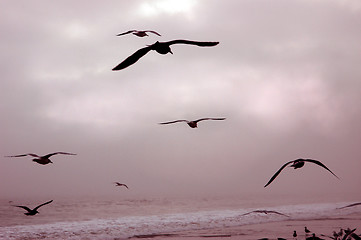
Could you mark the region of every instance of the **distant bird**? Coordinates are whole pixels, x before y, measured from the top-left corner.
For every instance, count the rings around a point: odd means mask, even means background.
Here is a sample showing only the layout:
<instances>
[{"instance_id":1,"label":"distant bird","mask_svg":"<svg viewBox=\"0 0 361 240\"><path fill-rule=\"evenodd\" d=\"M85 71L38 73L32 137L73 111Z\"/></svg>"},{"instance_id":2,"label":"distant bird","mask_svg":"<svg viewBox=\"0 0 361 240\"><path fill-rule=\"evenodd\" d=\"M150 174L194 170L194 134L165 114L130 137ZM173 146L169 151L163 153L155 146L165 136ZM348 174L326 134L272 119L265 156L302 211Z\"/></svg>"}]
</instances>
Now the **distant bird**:
<instances>
[{"instance_id":1,"label":"distant bird","mask_svg":"<svg viewBox=\"0 0 361 240\"><path fill-rule=\"evenodd\" d=\"M319 161L311 159L301 159L301 158L296 160L290 161L286 163L273 175L269 181L264 187L267 187L280 173L286 166L292 163L293 164L289 166L292 167L295 169L301 168L304 166L305 162L311 162L316 164L324 168L334 175L337 179L338 178L334 173L323 164Z\"/></svg>"},{"instance_id":2,"label":"distant bird","mask_svg":"<svg viewBox=\"0 0 361 240\"><path fill-rule=\"evenodd\" d=\"M49 163L53 163L49 158L54 155L58 154L71 155L77 155L73 153L61 152L56 152L54 153L49 154L42 156L40 156L36 154L31 153L18 155L10 156L4 156L7 157L21 157L28 156L37 157L33 159L33 161L43 165L45 165Z\"/></svg>"},{"instance_id":3,"label":"distant bird","mask_svg":"<svg viewBox=\"0 0 361 240\"><path fill-rule=\"evenodd\" d=\"M174 41L162 42L158 42L158 41L153 44L146 47L140 49L126 59L118 65L112 69L114 71L121 70L133 64L138 61L138 60L149 52L149 51L154 50L160 54L165 54L169 53L173 54L171 50L170 45L177 44L185 44L194 45L202 47L210 47L219 44L219 42L203 42L184 40L172 40Z\"/></svg>"},{"instance_id":4,"label":"distant bird","mask_svg":"<svg viewBox=\"0 0 361 240\"><path fill-rule=\"evenodd\" d=\"M276 211L260 210L254 210L256 211L252 211L241 215L242 216L247 215L253 213L262 213L266 214L271 213L285 216L289 217L289 216Z\"/></svg>"},{"instance_id":5,"label":"distant bird","mask_svg":"<svg viewBox=\"0 0 361 240\"><path fill-rule=\"evenodd\" d=\"M310 233L311 231L305 226L304 230L306 234Z\"/></svg>"},{"instance_id":6,"label":"distant bird","mask_svg":"<svg viewBox=\"0 0 361 240\"><path fill-rule=\"evenodd\" d=\"M357 202L359 203L355 203L342 207L336 209L342 209L355 206L360 205L361 205L361 202Z\"/></svg>"},{"instance_id":7,"label":"distant bird","mask_svg":"<svg viewBox=\"0 0 361 240\"><path fill-rule=\"evenodd\" d=\"M158 124L170 124L178 122L186 122L189 126L189 127L193 128L197 128L198 126L197 127L198 122L205 120L224 120L227 118L202 118L200 119L191 121L185 120L178 120L167 122L163 122Z\"/></svg>"},{"instance_id":8,"label":"distant bird","mask_svg":"<svg viewBox=\"0 0 361 240\"><path fill-rule=\"evenodd\" d=\"M297 234L295 230L294 229L293 237L297 237Z\"/></svg>"},{"instance_id":9,"label":"distant bird","mask_svg":"<svg viewBox=\"0 0 361 240\"><path fill-rule=\"evenodd\" d=\"M129 189L127 185L125 184L124 184L117 182L113 182L117 185L115 186L123 186L127 188L128 189Z\"/></svg>"},{"instance_id":10,"label":"distant bird","mask_svg":"<svg viewBox=\"0 0 361 240\"><path fill-rule=\"evenodd\" d=\"M141 31L135 30L131 30L123 33L121 33L115 36L120 36L125 35L131 33L139 37L141 37L150 36L146 33L149 32L150 32L159 36L161 36L160 34L154 31L150 30Z\"/></svg>"},{"instance_id":11,"label":"distant bird","mask_svg":"<svg viewBox=\"0 0 361 240\"><path fill-rule=\"evenodd\" d=\"M24 209L28 211L27 212L23 214L30 216L35 215L38 213L40 213L36 210L43 206L47 204L49 204L54 201L52 200L50 201L49 201L38 206L33 209L31 209L25 206L16 206L14 207L19 207Z\"/></svg>"}]
</instances>

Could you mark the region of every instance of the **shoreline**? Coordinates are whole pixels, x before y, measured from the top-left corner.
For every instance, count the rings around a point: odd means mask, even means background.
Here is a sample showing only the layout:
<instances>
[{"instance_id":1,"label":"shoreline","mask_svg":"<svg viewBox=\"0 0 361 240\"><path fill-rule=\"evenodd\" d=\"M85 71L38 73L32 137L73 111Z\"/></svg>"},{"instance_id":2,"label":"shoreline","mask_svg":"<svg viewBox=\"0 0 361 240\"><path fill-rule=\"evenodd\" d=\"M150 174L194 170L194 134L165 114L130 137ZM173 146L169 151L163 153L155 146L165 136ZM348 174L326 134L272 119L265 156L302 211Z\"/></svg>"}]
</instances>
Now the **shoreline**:
<instances>
[{"instance_id":1,"label":"shoreline","mask_svg":"<svg viewBox=\"0 0 361 240\"><path fill-rule=\"evenodd\" d=\"M281 238L286 239L296 239L301 240L312 236L312 233L323 239L331 239L334 230L337 232L342 228L343 229L351 228L349 229L360 228L355 231L356 234L361 234L361 215L354 214L352 215L340 216L320 219L290 220L255 224L251 224L232 227L216 228L178 232L141 235L136 235L128 239L152 239L156 240L169 239L177 240L176 239L198 240L211 239L238 239L240 240L275 239ZM312 232L306 235L304 231L304 227L306 227ZM297 237L293 237L293 232L297 231Z\"/></svg>"}]
</instances>

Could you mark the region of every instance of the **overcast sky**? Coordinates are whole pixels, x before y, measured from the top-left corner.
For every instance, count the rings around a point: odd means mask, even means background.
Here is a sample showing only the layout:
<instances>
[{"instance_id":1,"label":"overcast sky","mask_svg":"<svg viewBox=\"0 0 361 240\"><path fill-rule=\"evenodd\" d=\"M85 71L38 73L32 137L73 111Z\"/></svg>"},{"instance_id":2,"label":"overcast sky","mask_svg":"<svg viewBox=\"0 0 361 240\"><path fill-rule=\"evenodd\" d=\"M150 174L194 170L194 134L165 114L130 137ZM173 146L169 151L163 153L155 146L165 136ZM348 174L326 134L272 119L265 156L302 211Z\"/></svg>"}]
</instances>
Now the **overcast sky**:
<instances>
[{"instance_id":1,"label":"overcast sky","mask_svg":"<svg viewBox=\"0 0 361 240\"><path fill-rule=\"evenodd\" d=\"M227 0L223 1L207 0L57 1L0 1L1 69L0 91L1 135L0 154L4 156L28 153L45 154L60 151L76 153L76 156L57 155L52 157L54 164L40 165L31 161L31 157L0 159L0 195L5 198L69 195L105 195L120 194L111 182L118 181L128 184L127 196L170 195L238 195L259 194L266 197L281 193L290 196L327 196L331 199L360 199L361 133L361 2L357 0ZM156 41L167 41L177 39L221 42L215 47L201 47L186 45L172 45L173 54L161 55L152 51L130 67L116 72L111 69L137 50ZM298 158L311 158L320 160L338 176L340 180L312 162L297 170L286 168L270 186L262 187L285 162ZM197 129L191 129L184 123L159 126L159 122L181 119L193 120L205 117L226 117L226 121L202 121ZM162 34L141 38L130 34L119 37L115 35L132 29L154 30Z\"/></svg>"}]
</instances>

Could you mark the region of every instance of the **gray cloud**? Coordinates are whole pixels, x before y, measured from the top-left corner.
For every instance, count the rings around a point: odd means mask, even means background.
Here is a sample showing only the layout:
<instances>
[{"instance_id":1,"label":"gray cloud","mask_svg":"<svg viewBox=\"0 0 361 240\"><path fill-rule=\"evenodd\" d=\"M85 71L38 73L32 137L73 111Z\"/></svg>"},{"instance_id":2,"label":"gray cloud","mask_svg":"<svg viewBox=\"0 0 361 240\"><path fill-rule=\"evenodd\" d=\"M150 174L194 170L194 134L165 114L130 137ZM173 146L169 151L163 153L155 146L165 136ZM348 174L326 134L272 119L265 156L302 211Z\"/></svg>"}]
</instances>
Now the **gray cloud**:
<instances>
[{"instance_id":1,"label":"gray cloud","mask_svg":"<svg viewBox=\"0 0 361 240\"><path fill-rule=\"evenodd\" d=\"M4 197L50 195L114 195L113 181L124 181L131 188L130 195L166 194L259 194L263 196L283 193L299 195L318 194L332 197L347 196L359 198L359 194L348 189L361 184L358 172L360 165L360 96L361 58L360 7L356 1L278 1L193 1L191 6L173 8L164 1L111 1L106 3L70 2L52 3L44 1L7 3L0 11L1 43L1 129L2 141L0 151L4 156L32 152L40 154L57 151L76 152L78 156L55 156L53 165L41 166L26 159L2 159L0 190ZM162 55L151 51L135 64L119 72L111 72L112 68L138 49L156 41L167 41L173 39L187 39L203 41L221 41L218 46L210 48L176 45L172 47L174 55ZM317 158L341 177L341 182L316 167L307 166L297 171L288 170L266 189L262 187L284 162L301 157ZM179 119L196 119L203 117L227 117L225 122L201 122L198 129L190 129L185 123L163 126L157 122ZM163 37L151 36L141 39L129 34L120 38L114 35L129 29L152 29L161 33Z\"/></svg>"}]
</instances>

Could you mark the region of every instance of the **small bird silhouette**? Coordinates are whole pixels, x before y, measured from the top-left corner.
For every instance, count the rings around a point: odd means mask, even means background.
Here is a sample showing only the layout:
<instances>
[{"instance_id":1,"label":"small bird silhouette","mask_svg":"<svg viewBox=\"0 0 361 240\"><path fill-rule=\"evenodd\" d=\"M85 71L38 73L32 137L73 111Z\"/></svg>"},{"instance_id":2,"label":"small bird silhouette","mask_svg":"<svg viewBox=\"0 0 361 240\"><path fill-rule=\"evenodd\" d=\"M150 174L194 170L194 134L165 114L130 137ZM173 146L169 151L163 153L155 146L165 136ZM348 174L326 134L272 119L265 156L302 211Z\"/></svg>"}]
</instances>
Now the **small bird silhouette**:
<instances>
[{"instance_id":1,"label":"small bird silhouette","mask_svg":"<svg viewBox=\"0 0 361 240\"><path fill-rule=\"evenodd\" d=\"M129 189L127 185L125 184L124 184L117 182L113 182L117 185L115 186L123 186L127 188L128 189Z\"/></svg>"},{"instance_id":2,"label":"small bird silhouette","mask_svg":"<svg viewBox=\"0 0 361 240\"><path fill-rule=\"evenodd\" d=\"M338 178L334 173L323 164L319 161L311 159L301 159L301 158L296 160L290 161L286 163L273 175L269 181L264 187L267 187L280 173L286 166L292 163L293 164L289 166L292 167L295 169L301 168L304 166L305 162L311 162L316 164L324 168L334 175L337 179Z\"/></svg>"},{"instance_id":3,"label":"small bird silhouette","mask_svg":"<svg viewBox=\"0 0 361 240\"><path fill-rule=\"evenodd\" d=\"M47 204L51 204L49 203L53 202L53 200L51 200L45 203L41 204L33 209L31 209L26 206L14 206L17 207L22 208L28 211L27 212L23 214L30 216L37 215L35 214L40 213L36 210L43 206Z\"/></svg>"},{"instance_id":4,"label":"small bird silhouette","mask_svg":"<svg viewBox=\"0 0 361 240\"><path fill-rule=\"evenodd\" d=\"M342 209L355 206L360 205L361 205L361 202L357 202L359 203L355 203L342 207L336 209Z\"/></svg>"},{"instance_id":5,"label":"small bird silhouette","mask_svg":"<svg viewBox=\"0 0 361 240\"><path fill-rule=\"evenodd\" d=\"M310 233L311 231L305 226L304 230L306 234Z\"/></svg>"},{"instance_id":6,"label":"small bird silhouette","mask_svg":"<svg viewBox=\"0 0 361 240\"><path fill-rule=\"evenodd\" d=\"M49 154L42 156L40 156L36 154L31 153L18 155L10 156L4 156L7 157L21 157L28 156L37 157L33 159L33 161L43 165L45 165L49 163L53 163L49 158L54 155L58 154L71 155L77 155L73 153L61 152L56 152L54 153Z\"/></svg>"},{"instance_id":7,"label":"small bird silhouette","mask_svg":"<svg viewBox=\"0 0 361 240\"><path fill-rule=\"evenodd\" d=\"M135 30L132 30L122 33L116 35L116 36L120 36L125 35L131 33L139 37L141 37L150 36L146 33L149 32L155 34L159 36L161 36L160 34L154 31L150 30L141 31Z\"/></svg>"},{"instance_id":8,"label":"small bird silhouette","mask_svg":"<svg viewBox=\"0 0 361 240\"><path fill-rule=\"evenodd\" d=\"M163 122L158 124L170 124L178 122L186 122L189 126L189 127L193 128L197 128L198 126L198 122L205 120L224 120L227 118L202 118L200 119L191 121L185 120L178 120L167 122Z\"/></svg>"},{"instance_id":9,"label":"small bird silhouette","mask_svg":"<svg viewBox=\"0 0 361 240\"><path fill-rule=\"evenodd\" d=\"M295 230L294 229L293 237L297 237L297 234Z\"/></svg>"},{"instance_id":10,"label":"small bird silhouette","mask_svg":"<svg viewBox=\"0 0 361 240\"><path fill-rule=\"evenodd\" d=\"M262 213L266 214L271 213L280 215L289 217L289 216L276 211L260 210L255 210L241 215L242 216L247 215L253 213Z\"/></svg>"},{"instance_id":11,"label":"small bird silhouette","mask_svg":"<svg viewBox=\"0 0 361 240\"><path fill-rule=\"evenodd\" d=\"M146 47L140 49L126 59L118 65L111 70L116 71L121 70L133 64L138 61L138 60L149 52L149 51L154 50L160 54L165 54L169 53L173 54L171 50L170 45L177 44L183 44L194 45L202 47L210 47L219 44L219 42L203 42L184 40L172 40L174 41L162 42L158 42L158 41L153 44Z\"/></svg>"}]
</instances>

